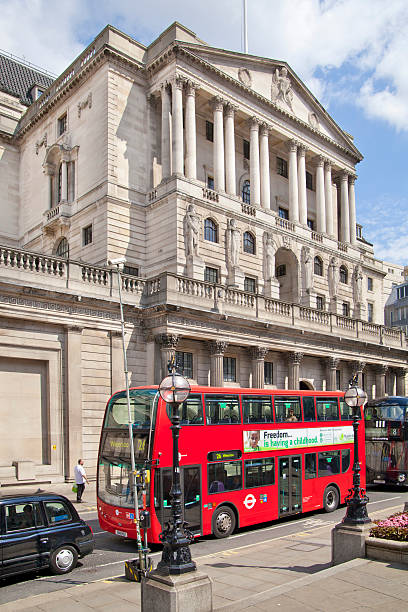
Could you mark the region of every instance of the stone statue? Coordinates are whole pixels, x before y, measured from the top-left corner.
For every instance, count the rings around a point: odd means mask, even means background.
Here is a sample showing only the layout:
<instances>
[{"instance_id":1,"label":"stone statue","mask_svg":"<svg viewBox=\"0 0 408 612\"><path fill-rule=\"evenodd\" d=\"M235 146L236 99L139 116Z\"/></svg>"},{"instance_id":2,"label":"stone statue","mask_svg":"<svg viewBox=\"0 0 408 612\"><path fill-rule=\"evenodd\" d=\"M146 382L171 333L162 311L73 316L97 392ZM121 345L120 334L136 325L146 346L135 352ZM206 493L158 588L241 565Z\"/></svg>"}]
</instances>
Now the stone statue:
<instances>
[{"instance_id":1,"label":"stone statue","mask_svg":"<svg viewBox=\"0 0 408 612\"><path fill-rule=\"evenodd\" d=\"M360 264L357 264L354 271L354 298L356 304L361 304L363 300L363 274L362 269Z\"/></svg>"},{"instance_id":2,"label":"stone statue","mask_svg":"<svg viewBox=\"0 0 408 612\"><path fill-rule=\"evenodd\" d=\"M237 267L239 263L240 243L240 231L237 226L235 219L231 219L228 221L227 238L227 260L229 264L233 267Z\"/></svg>"},{"instance_id":3,"label":"stone statue","mask_svg":"<svg viewBox=\"0 0 408 612\"><path fill-rule=\"evenodd\" d=\"M293 113L292 103L293 99L293 93L290 79L287 75L287 70L284 66L279 73L278 67L272 75L271 98L274 103L281 102L285 102Z\"/></svg>"},{"instance_id":4,"label":"stone statue","mask_svg":"<svg viewBox=\"0 0 408 612\"><path fill-rule=\"evenodd\" d=\"M271 233L265 232L263 236L263 255L264 277L265 281L268 281L275 277L275 261L276 245L272 237Z\"/></svg>"},{"instance_id":5,"label":"stone statue","mask_svg":"<svg viewBox=\"0 0 408 612\"><path fill-rule=\"evenodd\" d=\"M198 256L199 233L200 229L200 219L195 210L194 204L190 204L188 208L183 221L184 235L186 257L193 256Z\"/></svg>"},{"instance_id":6,"label":"stone statue","mask_svg":"<svg viewBox=\"0 0 408 612\"><path fill-rule=\"evenodd\" d=\"M303 282L306 292L309 294L313 287L313 260L310 248L305 246L302 247L301 256L302 270Z\"/></svg>"},{"instance_id":7,"label":"stone statue","mask_svg":"<svg viewBox=\"0 0 408 612\"><path fill-rule=\"evenodd\" d=\"M339 280L339 270L337 261L336 257L331 257L328 269L328 279L329 293L332 298L337 296L337 291Z\"/></svg>"}]
</instances>

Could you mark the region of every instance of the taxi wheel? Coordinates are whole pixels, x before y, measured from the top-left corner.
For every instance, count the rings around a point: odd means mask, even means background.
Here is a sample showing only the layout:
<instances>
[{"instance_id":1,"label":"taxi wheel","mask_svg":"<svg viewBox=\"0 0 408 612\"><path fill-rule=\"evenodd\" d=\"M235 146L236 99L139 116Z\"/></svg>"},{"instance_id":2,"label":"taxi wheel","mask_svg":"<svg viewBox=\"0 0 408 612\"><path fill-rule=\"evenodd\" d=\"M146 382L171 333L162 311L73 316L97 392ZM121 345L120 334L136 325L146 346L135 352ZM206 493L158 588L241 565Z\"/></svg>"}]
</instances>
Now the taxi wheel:
<instances>
[{"instance_id":1,"label":"taxi wheel","mask_svg":"<svg viewBox=\"0 0 408 612\"><path fill-rule=\"evenodd\" d=\"M232 509L226 506L220 506L215 512L213 516L213 534L218 538L225 538L231 535L235 528L236 522L235 515Z\"/></svg>"},{"instance_id":2,"label":"taxi wheel","mask_svg":"<svg viewBox=\"0 0 408 612\"><path fill-rule=\"evenodd\" d=\"M329 513L334 511L338 508L339 502L339 494L337 488L330 486L325 489L323 500L323 506L325 511Z\"/></svg>"},{"instance_id":3,"label":"taxi wheel","mask_svg":"<svg viewBox=\"0 0 408 612\"><path fill-rule=\"evenodd\" d=\"M78 554L75 548L71 546L67 545L66 546L62 546L57 549L51 554L50 561L50 566L53 573L58 574L63 574L68 573L73 570L76 566L78 558Z\"/></svg>"}]
</instances>

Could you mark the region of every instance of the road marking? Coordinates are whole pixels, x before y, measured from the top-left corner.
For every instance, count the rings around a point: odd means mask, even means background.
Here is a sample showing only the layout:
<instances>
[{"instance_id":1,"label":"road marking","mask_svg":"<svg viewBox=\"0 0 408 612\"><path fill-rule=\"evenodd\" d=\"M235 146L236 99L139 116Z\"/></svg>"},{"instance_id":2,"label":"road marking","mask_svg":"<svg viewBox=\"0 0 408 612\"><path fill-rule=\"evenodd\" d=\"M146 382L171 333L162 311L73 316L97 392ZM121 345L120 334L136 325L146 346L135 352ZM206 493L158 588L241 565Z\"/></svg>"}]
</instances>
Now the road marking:
<instances>
[{"instance_id":1,"label":"road marking","mask_svg":"<svg viewBox=\"0 0 408 612\"><path fill-rule=\"evenodd\" d=\"M396 497L384 499L382 500L378 500L373 502L369 502L369 505L377 504L380 503L393 500L399 499L403 496L396 496Z\"/></svg>"}]
</instances>

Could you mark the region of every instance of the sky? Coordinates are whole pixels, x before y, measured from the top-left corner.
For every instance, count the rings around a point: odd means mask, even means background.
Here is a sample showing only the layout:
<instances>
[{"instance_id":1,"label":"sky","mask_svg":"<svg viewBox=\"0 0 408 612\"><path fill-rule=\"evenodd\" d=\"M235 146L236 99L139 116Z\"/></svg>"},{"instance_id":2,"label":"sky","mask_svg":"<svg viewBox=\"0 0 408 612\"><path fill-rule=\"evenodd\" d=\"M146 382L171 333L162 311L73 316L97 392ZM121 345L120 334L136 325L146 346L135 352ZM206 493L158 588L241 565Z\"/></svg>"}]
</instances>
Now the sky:
<instances>
[{"instance_id":1,"label":"sky","mask_svg":"<svg viewBox=\"0 0 408 612\"><path fill-rule=\"evenodd\" d=\"M405 265L408 261L408 0L279 0L247 0L248 53L287 62L331 115L340 127L354 136L354 143L365 158L356 167L358 178L356 185L357 221L362 224L364 237L374 244L376 258ZM242 52L242 0L114 0L0 0L0 48L58 75L68 66L108 23L148 46L173 21L178 21L195 32L202 40L214 46Z\"/></svg>"}]
</instances>

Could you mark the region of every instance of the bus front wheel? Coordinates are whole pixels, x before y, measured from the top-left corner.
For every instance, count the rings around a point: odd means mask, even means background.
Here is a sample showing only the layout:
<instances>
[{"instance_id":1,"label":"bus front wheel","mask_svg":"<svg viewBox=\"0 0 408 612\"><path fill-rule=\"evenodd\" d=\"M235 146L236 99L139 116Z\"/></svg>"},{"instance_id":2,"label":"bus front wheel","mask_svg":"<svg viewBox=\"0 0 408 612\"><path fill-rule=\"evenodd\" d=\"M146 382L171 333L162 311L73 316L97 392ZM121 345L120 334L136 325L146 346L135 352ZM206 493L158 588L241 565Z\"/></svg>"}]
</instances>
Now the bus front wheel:
<instances>
[{"instance_id":1,"label":"bus front wheel","mask_svg":"<svg viewBox=\"0 0 408 612\"><path fill-rule=\"evenodd\" d=\"M230 536L234 531L236 522L235 515L232 509L226 506L220 506L215 512L213 516L213 534L218 538L224 538Z\"/></svg>"},{"instance_id":2,"label":"bus front wheel","mask_svg":"<svg viewBox=\"0 0 408 612\"><path fill-rule=\"evenodd\" d=\"M335 511L338 507L339 503L339 494L337 489L333 486L330 486L325 489L323 501L323 507L326 512L331 512Z\"/></svg>"}]
</instances>

